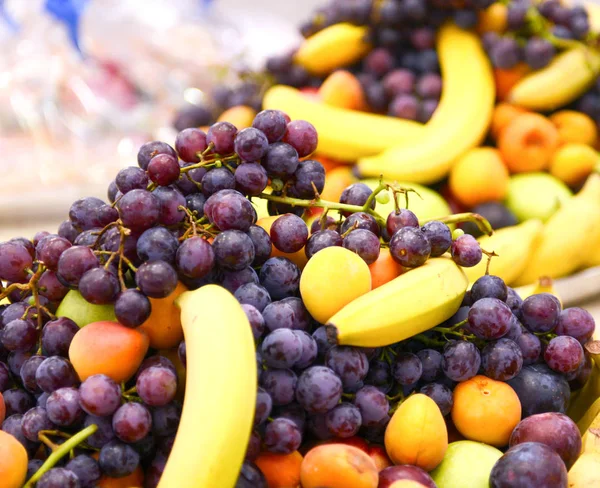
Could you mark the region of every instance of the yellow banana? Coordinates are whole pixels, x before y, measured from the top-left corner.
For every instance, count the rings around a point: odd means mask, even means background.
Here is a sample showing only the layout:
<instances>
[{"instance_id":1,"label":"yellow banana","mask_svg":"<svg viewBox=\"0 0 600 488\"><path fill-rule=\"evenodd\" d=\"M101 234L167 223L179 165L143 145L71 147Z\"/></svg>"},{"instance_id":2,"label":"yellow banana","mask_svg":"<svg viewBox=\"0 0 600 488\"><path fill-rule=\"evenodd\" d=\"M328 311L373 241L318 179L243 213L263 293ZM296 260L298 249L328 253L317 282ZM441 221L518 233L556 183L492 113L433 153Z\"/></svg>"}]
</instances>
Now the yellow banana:
<instances>
[{"instance_id":1,"label":"yellow banana","mask_svg":"<svg viewBox=\"0 0 600 488\"><path fill-rule=\"evenodd\" d=\"M549 293L555 296L560 301L562 306L562 300L554 286L552 278L547 277L543 276L538 279L536 283L529 285L519 287L514 289L518 295L524 300L528 297L535 294L545 293Z\"/></svg>"},{"instance_id":2,"label":"yellow banana","mask_svg":"<svg viewBox=\"0 0 600 488\"><path fill-rule=\"evenodd\" d=\"M419 139L424 132L424 126L416 122L385 116L335 107L310 100L300 92L292 87L277 85L270 88L266 93L263 99L263 108L281 110L289 115L293 120L302 119L311 122L316 128L319 137L317 153L343 161L354 162L357 158L377 154L399 143L410 144Z\"/></svg>"},{"instance_id":3,"label":"yellow banana","mask_svg":"<svg viewBox=\"0 0 600 488\"><path fill-rule=\"evenodd\" d=\"M460 305L468 285L468 279L462 270L451 259L442 257L428 260L423 266L412 269L380 287L367 293L352 301L333 316L327 323L328 333L338 344L371 347L385 346L406 339L440 324L454 314Z\"/></svg>"},{"instance_id":4,"label":"yellow banana","mask_svg":"<svg viewBox=\"0 0 600 488\"><path fill-rule=\"evenodd\" d=\"M543 225L540 220L532 219L517 225L500 229L490 236L485 236L478 239L482 248L489 252L495 252L498 256L491 258L489 273L501 277L508 286L522 273L526 266L533 248L543 229ZM463 269L465 273L472 283L485 274L488 261L485 257L477 266Z\"/></svg>"},{"instance_id":5,"label":"yellow banana","mask_svg":"<svg viewBox=\"0 0 600 488\"><path fill-rule=\"evenodd\" d=\"M581 434L584 435L590 426L595 423L598 423L598 427L600 427L600 398L597 398L577 423L577 425Z\"/></svg>"},{"instance_id":6,"label":"yellow banana","mask_svg":"<svg viewBox=\"0 0 600 488\"><path fill-rule=\"evenodd\" d=\"M439 31L437 45L444 85L440 103L431 120L426 126L425 133L421 139L408 144L401 142L396 146L376 156L359 159L358 168L361 174L367 176L378 176L382 174L388 179L392 179L427 184L440 180L447 175L454 161L467 150L478 145L486 135L490 122L495 100L495 84L491 66L476 34L449 24L442 27Z\"/></svg>"},{"instance_id":7,"label":"yellow banana","mask_svg":"<svg viewBox=\"0 0 600 488\"><path fill-rule=\"evenodd\" d=\"M528 109L539 111L550 111L565 105L582 95L593 83L600 72L600 55L592 49L582 47L567 50L557 56L548 66L525 77L514 86L508 96L508 101Z\"/></svg>"},{"instance_id":8,"label":"yellow banana","mask_svg":"<svg viewBox=\"0 0 600 488\"><path fill-rule=\"evenodd\" d=\"M586 383L582 388L571 395L569 405L567 410L567 414L574 422L579 423L594 403L600 396L600 370L597 365L594 365L590 377Z\"/></svg>"},{"instance_id":9,"label":"yellow banana","mask_svg":"<svg viewBox=\"0 0 600 488\"><path fill-rule=\"evenodd\" d=\"M593 249L600 245L600 185L600 175L592 174L588 178L582 190L554 213L546 223L538 244L535 248L526 268L514 283L518 286L525 285L535 282L540 276L548 276L554 278L565 276L580 268Z\"/></svg>"},{"instance_id":10,"label":"yellow banana","mask_svg":"<svg viewBox=\"0 0 600 488\"><path fill-rule=\"evenodd\" d=\"M368 28L364 26L357 26L347 23L339 23L330 26L305 39L296 53L294 60L312 74L317 75L325 75L336 69L350 65L361 59L373 47L367 40Z\"/></svg>"},{"instance_id":11,"label":"yellow banana","mask_svg":"<svg viewBox=\"0 0 600 488\"><path fill-rule=\"evenodd\" d=\"M600 414L597 414L585 431L582 438L582 448L581 455L569 471L568 476L568 484L569 488L595 488L600 486Z\"/></svg>"},{"instance_id":12,"label":"yellow banana","mask_svg":"<svg viewBox=\"0 0 600 488\"><path fill-rule=\"evenodd\" d=\"M233 488L242 465L253 422L257 380L254 342L249 323L243 310L235 298L226 290L216 285L206 285L196 290L183 293L176 302L181 309L181 319L188 351L186 389L183 410L175 442L159 484L159 488Z\"/></svg>"}]
</instances>

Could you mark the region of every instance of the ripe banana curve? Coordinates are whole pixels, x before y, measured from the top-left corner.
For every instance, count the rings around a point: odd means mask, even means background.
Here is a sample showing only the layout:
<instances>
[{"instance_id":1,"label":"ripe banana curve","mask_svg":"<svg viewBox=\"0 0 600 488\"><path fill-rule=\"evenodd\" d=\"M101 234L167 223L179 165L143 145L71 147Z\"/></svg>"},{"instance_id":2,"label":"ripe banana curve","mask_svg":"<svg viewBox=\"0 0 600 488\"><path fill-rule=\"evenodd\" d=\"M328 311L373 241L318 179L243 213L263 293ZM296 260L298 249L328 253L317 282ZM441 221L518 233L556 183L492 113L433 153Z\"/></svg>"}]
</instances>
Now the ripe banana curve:
<instances>
[{"instance_id":1,"label":"ripe banana curve","mask_svg":"<svg viewBox=\"0 0 600 488\"><path fill-rule=\"evenodd\" d=\"M445 177L456 159L467 150L478 145L486 135L490 123L495 101L495 85L492 68L476 34L461 29L448 23L439 30L437 45L444 85L440 103L431 120L425 127L425 133L421 139L408 144L400 142L394 147L374 157L364 157L358 160L358 169L363 176L378 176L383 173L385 178L427 184L435 182Z\"/></svg>"},{"instance_id":2,"label":"ripe banana curve","mask_svg":"<svg viewBox=\"0 0 600 488\"><path fill-rule=\"evenodd\" d=\"M424 132L424 126L416 122L380 115L340 108L313 101L294 88L281 85L275 85L266 92L263 101L263 108L281 110L286 113L294 120L307 120L315 126L319 136L317 153L342 161L353 162L359 157L377 154L399 143L409 144L420 138Z\"/></svg>"},{"instance_id":3,"label":"ripe banana curve","mask_svg":"<svg viewBox=\"0 0 600 488\"><path fill-rule=\"evenodd\" d=\"M225 289L216 285L207 285L195 290L184 293L178 299L187 350L187 373L185 398L180 423L174 445L159 484L159 488L233 488L242 465L253 422L257 383L254 341L246 315L236 299Z\"/></svg>"},{"instance_id":4,"label":"ripe banana curve","mask_svg":"<svg viewBox=\"0 0 600 488\"><path fill-rule=\"evenodd\" d=\"M571 488L591 488L600 486L600 413L596 412L595 416L582 433L582 448L581 455L570 469L568 473L568 486ZM592 405L593 409L600 399Z\"/></svg>"},{"instance_id":5,"label":"ripe banana curve","mask_svg":"<svg viewBox=\"0 0 600 488\"><path fill-rule=\"evenodd\" d=\"M449 258L442 257L428 260L423 266L410 270L380 287L367 293L352 301L333 316L326 325L329 338L341 345L372 347L386 346L411 337L435 326L452 316L459 308L469 282L462 269Z\"/></svg>"},{"instance_id":6,"label":"ripe banana curve","mask_svg":"<svg viewBox=\"0 0 600 488\"><path fill-rule=\"evenodd\" d=\"M592 84L600 72L600 54L592 49L582 47L567 50L558 55L548 66L525 77L514 86L508 96L508 101L528 109L538 111L549 111L568 104L583 94Z\"/></svg>"}]
</instances>

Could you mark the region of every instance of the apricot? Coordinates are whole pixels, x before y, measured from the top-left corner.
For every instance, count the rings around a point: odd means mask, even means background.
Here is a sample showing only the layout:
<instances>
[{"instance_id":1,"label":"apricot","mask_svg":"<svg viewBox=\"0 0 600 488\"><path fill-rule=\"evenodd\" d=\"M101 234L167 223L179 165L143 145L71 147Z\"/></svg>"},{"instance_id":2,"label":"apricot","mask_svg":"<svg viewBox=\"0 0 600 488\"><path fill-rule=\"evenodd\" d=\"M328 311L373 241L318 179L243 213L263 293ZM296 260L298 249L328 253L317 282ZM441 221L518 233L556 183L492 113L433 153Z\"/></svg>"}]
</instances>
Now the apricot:
<instances>
[{"instance_id":1,"label":"apricot","mask_svg":"<svg viewBox=\"0 0 600 488\"><path fill-rule=\"evenodd\" d=\"M520 63L510 69L504 69L494 68L494 75L496 87L496 91L497 99L502 101L506 99L513 87L531 71L527 64L523 63Z\"/></svg>"},{"instance_id":2,"label":"apricot","mask_svg":"<svg viewBox=\"0 0 600 488\"><path fill-rule=\"evenodd\" d=\"M346 166L342 166L330 170L327 174L324 188L321 194L321 196L324 200L338 202L345 188L358 181L358 179L354 176L350 167Z\"/></svg>"},{"instance_id":3,"label":"apricot","mask_svg":"<svg viewBox=\"0 0 600 488\"><path fill-rule=\"evenodd\" d=\"M385 431L385 446L390 459L396 464L409 464L417 466L427 471L433 470L443 459L448 446L448 436L444 418L437 404L429 397L423 394L416 394L407 398L394 413Z\"/></svg>"},{"instance_id":4,"label":"apricot","mask_svg":"<svg viewBox=\"0 0 600 488\"><path fill-rule=\"evenodd\" d=\"M514 173L537 171L545 169L549 166L551 159L559 144L558 130L548 119L541 115L533 113L524 113L514 118L502 131L498 139L498 147L505 163L510 171Z\"/></svg>"},{"instance_id":5,"label":"apricot","mask_svg":"<svg viewBox=\"0 0 600 488\"><path fill-rule=\"evenodd\" d=\"M357 436L353 436L348 438L338 438L324 441L319 444L340 444L349 445L357 448L367 453L369 452L369 445L367 441L360 437Z\"/></svg>"},{"instance_id":6,"label":"apricot","mask_svg":"<svg viewBox=\"0 0 600 488\"><path fill-rule=\"evenodd\" d=\"M368 448L367 453L371 458L375 464L379 473L384 469L389 467L393 465L386 452L384 447L379 445L370 445Z\"/></svg>"},{"instance_id":7,"label":"apricot","mask_svg":"<svg viewBox=\"0 0 600 488\"><path fill-rule=\"evenodd\" d=\"M298 251L293 253L285 253L281 251L272 245L271 257L281 256L286 258L293 262L297 266L302 270L305 266L309 259L306 256L304 247ZM270 229L273 223L279 216L270 216L259 219L256 224L257 225L263 228L266 232L270 234Z\"/></svg>"},{"instance_id":8,"label":"apricot","mask_svg":"<svg viewBox=\"0 0 600 488\"><path fill-rule=\"evenodd\" d=\"M490 147L481 147L469 150L457 160L451 170L449 180L450 189L455 197L464 205L468 207L473 207L479 204L491 201L502 201L507 194L510 176L498 150Z\"/></svg>"},{"instance_id":9,"label":"apricot","mask_svg":"<svg viewBox=\"0 0 600 488\"><path fill-rule=\"evenodd\" d=\"M230 108L226 110L218 117L218 121L226 121L231 123L234 125L240 130L244 128L251 127L253 120L256 115L256 111L249 106L239 105Z\"/></svg>"},{"instance_id":10,"label":"apricot","mask_svg":"<svg viewBox=\"0 0 600 488\"><path fill-rule=\"evenodd\" d=\"M496 140L504 128L515 118L519 115L527 112L526 110L518 106L503 102L498 104L494 109L490 129L492 135Z\"/></svg>"},{"instance_id":11,"label":"apricot","mask_svg":"<svg viewBox=\"0 0 600 488\"><path fill-rule=\"evenodd\" d=\"M372 459L363 451L354 447L342 444L330 444L315 447L306 454L301 466L301 484L303 488L376 488L378 484L378 470Z\"/></svg>"},{"instance_id":12,"label":"apricot","mask_svg":"<svg viewBox=\"0 0 600 488\"><path fill-rule=\"evenodd\" d=\"M0 430L0 483L3 488L19 488L24 484L27 472L28 459L26 450L18 440L10 434Z\"/></svg>"},{"instance_id":13,"label":"apricot","mask_svg":"<svg viewBox=\"0 0 600 488\"><path fill-rule=\"evenodd\" d=\"M105 475L98 481L96 486L99 488L143 488L144 484L144 474L142 469L139 465L132 474L119 478L112 478Z\"/></svg>"},{"instance_id":14,"label":"apricot","mask_svg":"<svg viewBox=\"0 0 600 488\"><path fill-rule=\"evenodd\" d=\"M555 125L558 131L561 143L576 143L585 144L591 146L595 146L598 136L596 124L592 118L583 113L571 110L562 110L553 114L549 117L550 121Z\"/></svg>"},{"instance_id":15,"label":"apricot","mask_svg":"<svg viewBox=\"0 0 600 488\"><path fill-rule=\"evenodd\" d=\"M504 33L507 27L507 14L508 10L506 5L499 3L494 3L480 13L477 26L477 31L481 34L488 32Z\"/></svg>"},{"instance_id":16,"label":"apricot","mask_svg":"<svg viewBox=\"0 0 600 488\"><path fill-rule=\"evenodd\" d=\"M378 259L368 266L371 274L372 288L373 290L397 277L402 273L402 266L393 259L389 251L389 248L385 248L381 247Z\"/></svg>"},{"instance_id":17,"label":"apricot","mask_svg":"<svg viewBox=\"0 0 600 488\"><path fill-rule=\"evenodd\" d=\"M144 332L148 336L150 347L157 349L167 349L177 346L183 338L183 331L180 319L180 309L173 303L187 288L179 281L176 288L168 297L160 299L150 298L151 306L151 313L149 318L137 329Z\"/></svg>"},{"instance_id":18,"label":"apricot","mask_svg":"<svg viewBox=\"0 0 600 488\"><path fill-rule=\"evenodd\" d=\"M482 375L478 375L457 385L454 390L454 402L451 414L453 422L459 432L467 439L482 442L497 447L502 447L508 444L511 433L521 419L521 404L516 393L507 383L491 379Z\"/></svg>"},{"instance_id":19,"label":"apricot","mask_svg":"<svg viewBox=\"0 0 600 488\"><path fill-rule=\"evenodd\" d=\"M336 168L345 166L346 163L336 160L327 157L319 154L314 154L309 158L319 161L323 166L327 175Z\"/></svg>"},{"instance_id":20,"label":"apricot","mask_svg":"<svg viewBox=\"0 0 600 488\"><path fill-rule=\"evenodd\" d=\"M360 82L351 72L344 70L338 70L329 75L323 82L319 89L319 94L323 103L333 106L353 110L364 110L367 104L366 103L363 89Z\"/></svg>"},{"instance_id":21,"label":"apricot","mask_svg":"<svg viewBox=\"0 0 600 488\"><path fill-rule=\"evenodd\" d=\"M300 283L300 293L305 306L311 315L319 322L324 324L336 313L349 303L355 299L371 290L371 276L369 268L365 261L352 251L339 246L323 248L309 260L301 276Z\"/></svg>"},{"instance_id":22,"label":"apricot","mask_svg":"<svg viewBox=\"0 0 600 488\"><path fill-rule=\"evenodd\" d=\"M567 143L559 148L554 154L550 166L550 173L568 185L575 186L584 181L594 169L599 160L599 156L595 149L587 145L579 143Z\"/></svg>"},{"instance_id":23,"label":"apricot","mask_svg":"<svg viewBox=\"0 0 600 488\"><path fill-rule=\"evenodd\" d=\"M303 457L297 450L289 454L277 454L263 451L255 461L256 465L264 475L267 481L269 488L295 488L299 486L300 482L300 474Z\"/></svg>"},{"instance_id":24,"label":"apricot","mask_svg":"<svg viewBox=\"0 0 600 488\"><path fill-rule=\"evenodd\" d=\"M3 423L6 415L6 408L2 393L0 391L0 425Z\"/></svg>"},{"instance_id":25,"label":"apricot","mask_svg":"<svg viewBox=\"0 0 600 488\"><path fill-rule=\"evenodd\" d=\"M82 382L90 376L96 374L106 374L118 383L125 381L132 377L141 363L149 347L148 335L136 329L132 329L115 322L95 322L79 330L74 336L69 348L69 358Z\"/></svg>"}]
</instances>

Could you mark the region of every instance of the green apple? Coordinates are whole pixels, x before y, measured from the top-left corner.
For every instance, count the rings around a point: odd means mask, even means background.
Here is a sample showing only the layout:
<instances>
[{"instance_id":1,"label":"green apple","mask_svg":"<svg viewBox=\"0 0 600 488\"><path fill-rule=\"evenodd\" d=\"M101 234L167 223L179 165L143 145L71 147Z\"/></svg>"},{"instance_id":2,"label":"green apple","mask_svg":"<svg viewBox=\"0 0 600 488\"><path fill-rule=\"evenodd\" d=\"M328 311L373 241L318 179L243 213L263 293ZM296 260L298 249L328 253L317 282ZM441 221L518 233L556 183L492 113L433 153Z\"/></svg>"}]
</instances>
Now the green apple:
<instances>
[{"instance_id":1,"label":"green apple","mask_svg":"<svg viewBox=\"0 0 600 488\"><path fill-rule=\"evenodd\" d=\"M57 317L67 317L74 321L80 328L93 322L106 321L117 321L114 311L113 305L97 305L87 302L77 290L70 290L63 299L58 307L56 314Z\"/></svg>"},{"instance_id":2,"label":"green apple","mask_svg":"<svg viewBox=\"0 0 600 488\"><path fill-rule=\"evenodd\" d=\"M511 177L507 197L505 202L508 209L512 211L520 222L530 219L539 219L545 222L563 204L572 197L572 192L562 181L547 173L529 173L525 174L518 174Z\"/></svg>"},{"instance_id":3,"label":"green apple","mask_svg":"<svg viewBox=\"0 0 600 488\"><path fill-rule=\"evenodd\" d=\"M439 488L489 488L489 477L492 469L497 460L503 455L501 451L489 445L473 441L465 440L450 443L441 464L430 474Z\"/></svg>"},{"instance_id":4,"label":"green apple","mask_svg":"<svg viewBox=\"0 0 600 488\"><path fill-rule=\"evenodd\" d=\"M450 208L444 198L438 193L431 189L424 186L413 183L399 182L397 187L410 188L414 190L419 194L411 193L408 194L408 201L410 210L414 212L420 220L442 217L449 215L451 212ZM391 191L387 191L390 197L389 201L384 204L378 202L376 205L376 212L385 219L395 209ZM379 184L379 180L375 179L367 179L360 181L374 190ZM406 201L402 194L399 199L399 204L401 208L406 208Z\"/></svg>"}]
</instances>

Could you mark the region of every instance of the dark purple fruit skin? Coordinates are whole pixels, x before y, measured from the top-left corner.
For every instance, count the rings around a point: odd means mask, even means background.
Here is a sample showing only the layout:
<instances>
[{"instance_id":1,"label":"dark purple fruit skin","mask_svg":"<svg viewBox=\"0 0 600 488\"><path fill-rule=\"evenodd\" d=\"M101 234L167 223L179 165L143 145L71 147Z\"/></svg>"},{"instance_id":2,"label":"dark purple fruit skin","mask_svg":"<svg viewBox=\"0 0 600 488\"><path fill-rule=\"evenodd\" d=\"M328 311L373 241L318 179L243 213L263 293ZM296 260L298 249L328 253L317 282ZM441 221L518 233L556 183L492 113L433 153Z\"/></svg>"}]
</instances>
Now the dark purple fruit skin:
<instances>
[{"instance_id":1,"label":"dark purple fruit skin","mask_svg":"<svg viewBox=\"0 0 600 488\"><path fill-rule=\"evenodd\" d=\"M559 454L567 467L570 468L580 455L582 444L581 437L577 425L567 416L563 414L554 412L550 412L530 416L523 420L516 426L511 435L509 443L509 448L525 442L538 442L544 444L553 449Z\"/></svg>"},{"instance_id":2,"label":"dark purple fruit skin","mask_svg":"<svg viewBox=\"0 0 600 488\"><path fill-rule=\"evenodd\" d=\"M427 488L437 488L435 483L426 471L416 466L408 465L400 465L398 466L390 466L379 472L379 481L378 488L389 488L395 481L402 480L412 480L417 482Z\"/></svg>"}]
</instances>

